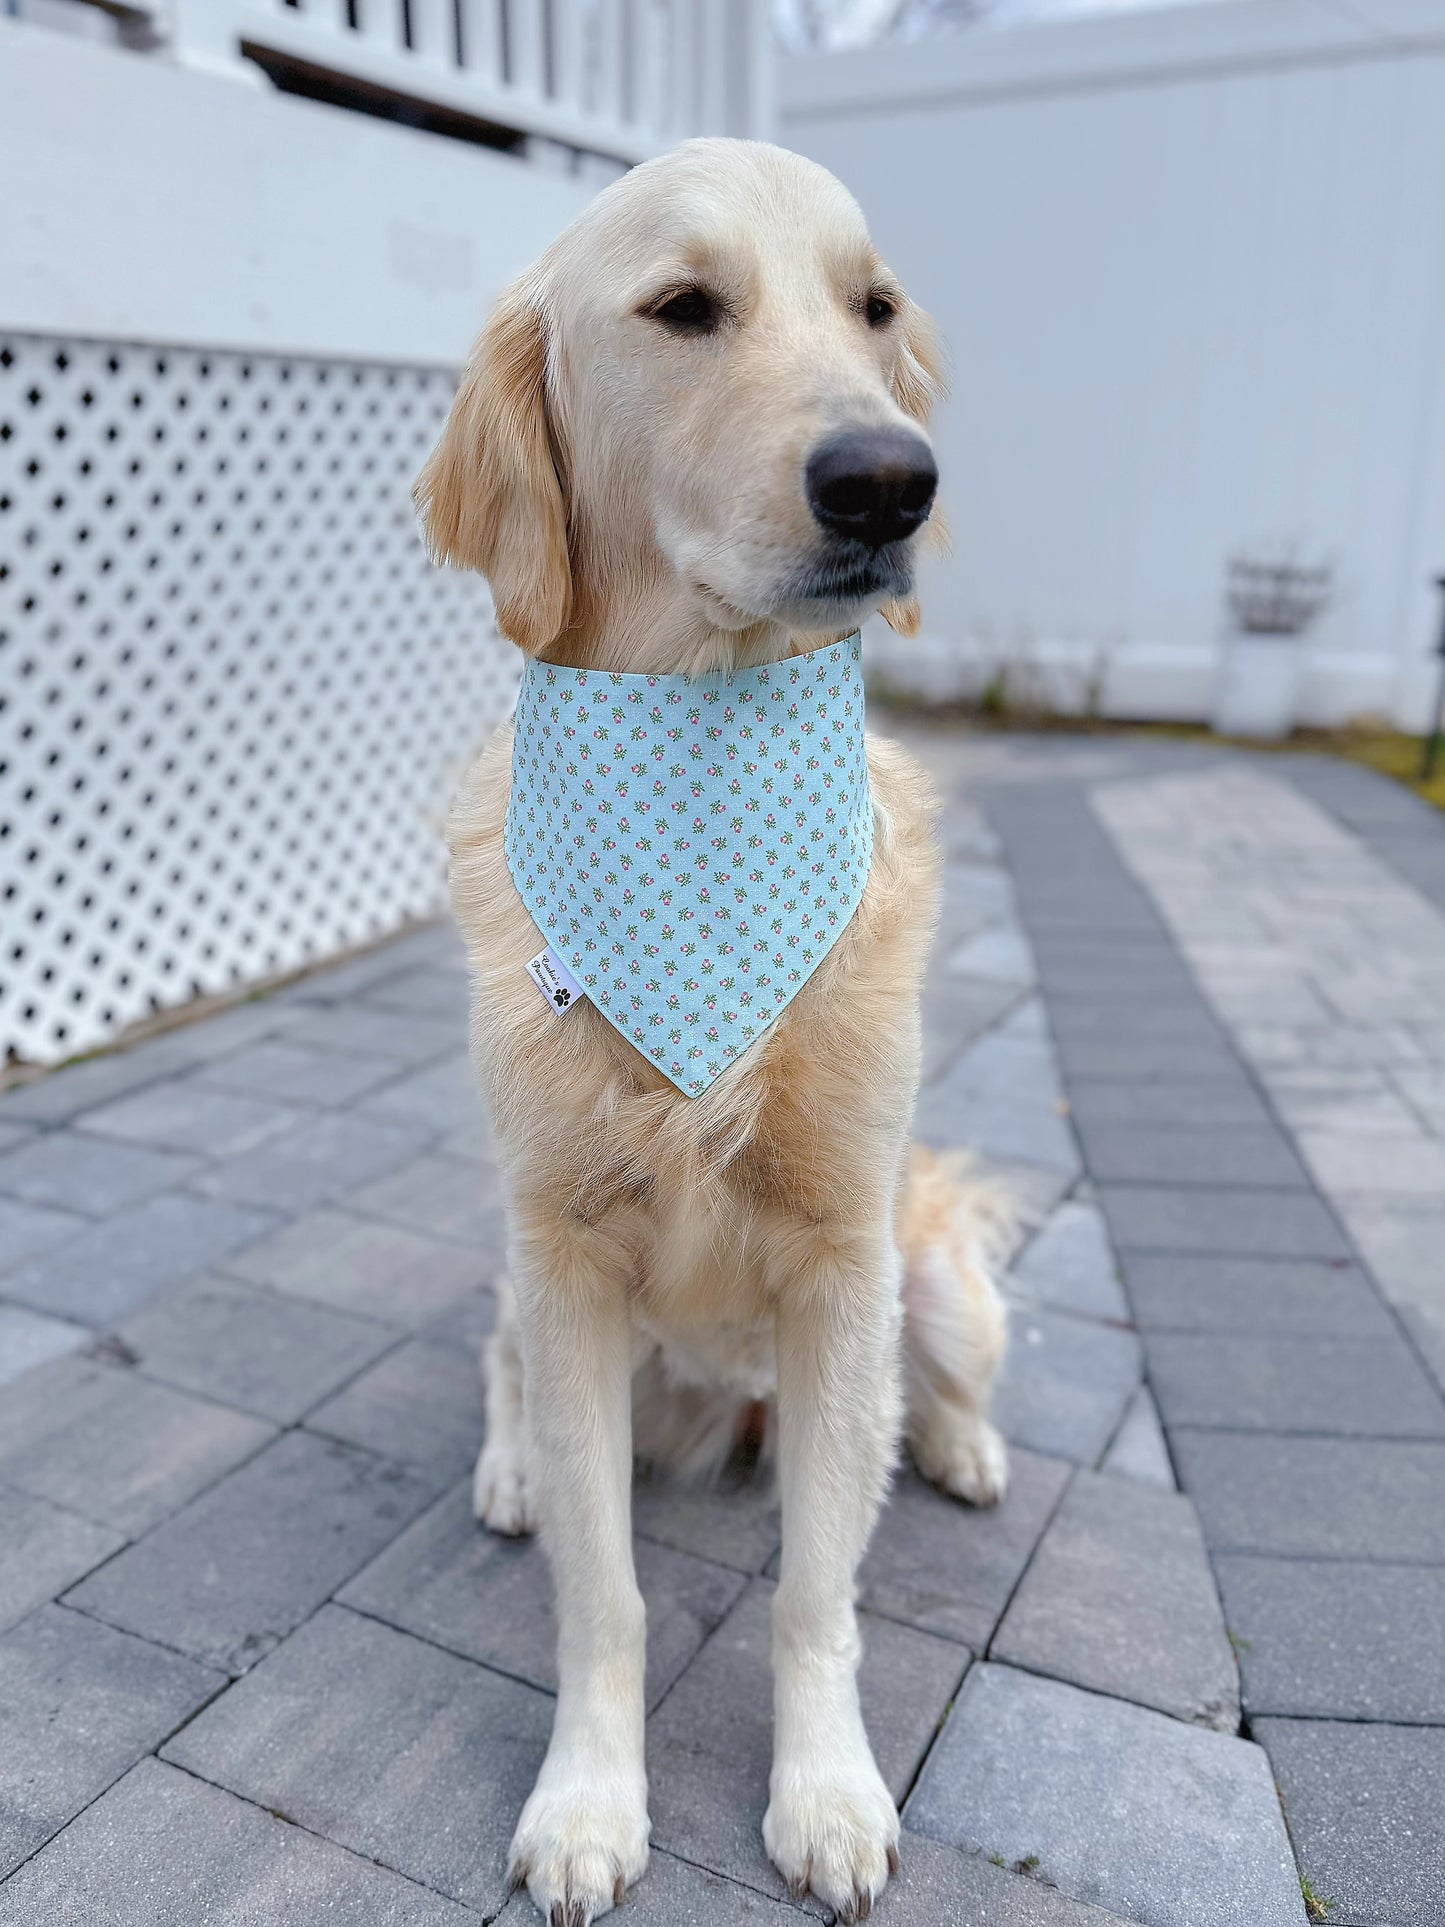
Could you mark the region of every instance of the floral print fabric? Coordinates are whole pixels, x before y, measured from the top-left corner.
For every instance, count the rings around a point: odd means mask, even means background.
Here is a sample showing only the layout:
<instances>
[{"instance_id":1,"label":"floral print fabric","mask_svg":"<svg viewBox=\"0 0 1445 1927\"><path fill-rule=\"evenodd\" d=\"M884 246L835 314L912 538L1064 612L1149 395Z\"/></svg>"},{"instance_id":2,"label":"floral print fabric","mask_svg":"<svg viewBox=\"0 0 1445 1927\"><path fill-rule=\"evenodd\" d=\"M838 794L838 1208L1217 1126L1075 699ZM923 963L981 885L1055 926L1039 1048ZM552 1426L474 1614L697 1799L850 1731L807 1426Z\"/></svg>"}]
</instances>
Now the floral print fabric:
<instances>
[{"instance_id":1,"label":"floral print fabric","mask_svg":"<svg viewBox=\"0 0 1445 1927\"><path fill-rule=\"evenodd\" d=\"M753 669L697 676L598 673L527 660L517 705L505 849L510 874L538 928L604 1016L685 1094L697 1097L773 1022L821 962L856 910L866 884L874 832L867 771L860 638L855 634L842 642Z\"/></svg>"}]
</instances>

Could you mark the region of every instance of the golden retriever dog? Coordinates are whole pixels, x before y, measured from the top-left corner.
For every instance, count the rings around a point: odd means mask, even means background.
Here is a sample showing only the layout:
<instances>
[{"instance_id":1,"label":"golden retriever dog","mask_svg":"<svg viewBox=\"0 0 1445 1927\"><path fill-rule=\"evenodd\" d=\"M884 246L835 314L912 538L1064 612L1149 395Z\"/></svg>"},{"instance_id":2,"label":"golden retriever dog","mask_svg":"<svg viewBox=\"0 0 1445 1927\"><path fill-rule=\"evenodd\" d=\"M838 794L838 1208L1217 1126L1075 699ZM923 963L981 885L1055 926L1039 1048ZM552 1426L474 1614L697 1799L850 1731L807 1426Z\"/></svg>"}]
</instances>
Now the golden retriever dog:
<instances>
[{"instance_id":1,"label":"golden retriever dog","mask_svg":"<svg viewBox=\"0 0 1445 1927\"><path fill-rule=\"evenodd\" d=\"M859 1715L855 1577L904 1432L921 1472L957 1497L987 1505L1004 1490L1006 1456L985 1412L1005 1326L988 1267L994 1223L985 1195L908 1141L920 1063L920 987L941 887L930 786L919 766L889 741L867 738L874 843L862 900L822 962L767 1030L698 1096L686 1096L586 1000L559 1017L526 974L540 939L503 854L513 732L500 730L463 786L450 826L453 892L474 978L473 1045L489 1103L508 1221L508 1273L486 1362L488 1434L474 1483L478 1516L500 1533L541 1530L556 1584L559 1685L552 1742L514 1834L512 1872L554 1927L581 1927L619 1902L647 1865L649 1829L644 1751L644 1612L631 1554L630 1489L635 1456L698 1470L715 1466L744 1435L775 1443L785 1543L774 1605L775 1743L763 1842L784 1879L850 1918L865 1916L897 1864L898 1818ZM855 201L822 168L767 144L701 139L637 168L607 189L501 299L481 335L417 494L434 555L488 577L501 631L532 657L569 668L682 677L755 667L837 642L873 611L913 628L913 551L924 536L937 476L924 426L940 380L931 327L875 253Z\"/></svg>"}]
</instances>

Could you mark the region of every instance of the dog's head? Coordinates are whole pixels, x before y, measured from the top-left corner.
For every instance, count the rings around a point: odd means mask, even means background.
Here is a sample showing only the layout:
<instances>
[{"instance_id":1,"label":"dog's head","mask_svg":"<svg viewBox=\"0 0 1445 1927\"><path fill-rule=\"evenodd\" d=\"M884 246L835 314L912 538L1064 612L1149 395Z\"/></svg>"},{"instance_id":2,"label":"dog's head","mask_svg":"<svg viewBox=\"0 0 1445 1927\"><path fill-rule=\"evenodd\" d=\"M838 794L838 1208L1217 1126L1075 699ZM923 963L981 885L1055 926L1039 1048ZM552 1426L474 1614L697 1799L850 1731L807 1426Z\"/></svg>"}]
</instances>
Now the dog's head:
<instances>
[{"instance_id":1,"label":"dog's head","mask_svg":"<svg viewBox=\"0 0 1445 1927\"><path fill-rule=\"evenodd\" d=\"M924 425L940 381L932 326L877 257L856 203L827 171L789 152L756 143L701 139L637 168L607 190L500 301L477 342L446 427L416 489L435 554L490 578L500 629L527 650L572 659L603 632L619 641L606 667L673 668L727 656L730 642L786 631L841 633L881 606L897 628L917 628L913 555L932 508L937 473Z\"/></svg>"}]
</instances>

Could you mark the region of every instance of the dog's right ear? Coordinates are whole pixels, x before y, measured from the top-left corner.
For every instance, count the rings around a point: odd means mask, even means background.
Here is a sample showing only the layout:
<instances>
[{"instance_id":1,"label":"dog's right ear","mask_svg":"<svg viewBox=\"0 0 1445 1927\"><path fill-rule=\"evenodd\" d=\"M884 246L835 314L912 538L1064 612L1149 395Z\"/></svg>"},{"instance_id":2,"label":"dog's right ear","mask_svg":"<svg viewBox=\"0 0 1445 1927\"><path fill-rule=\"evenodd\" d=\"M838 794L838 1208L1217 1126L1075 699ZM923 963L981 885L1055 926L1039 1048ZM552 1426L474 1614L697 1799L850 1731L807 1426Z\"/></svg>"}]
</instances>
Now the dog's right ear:
<instances>
[{"instance_id":1,"label":"dog's right ear","mask_svg":"<svg viewBox=\"0 0 1445 1927\"><path fill-rule=\"evenodd\" d=\"M519 284L504 294L480 335L460 383L442 435L415 487L429 548L436 559L481 572L490 580L499 629L530 654L546 649L565 625L572 605L565 505L548 422L545 390L546 346L543 318L529 290Z\"/></svg>"}]
</instances>

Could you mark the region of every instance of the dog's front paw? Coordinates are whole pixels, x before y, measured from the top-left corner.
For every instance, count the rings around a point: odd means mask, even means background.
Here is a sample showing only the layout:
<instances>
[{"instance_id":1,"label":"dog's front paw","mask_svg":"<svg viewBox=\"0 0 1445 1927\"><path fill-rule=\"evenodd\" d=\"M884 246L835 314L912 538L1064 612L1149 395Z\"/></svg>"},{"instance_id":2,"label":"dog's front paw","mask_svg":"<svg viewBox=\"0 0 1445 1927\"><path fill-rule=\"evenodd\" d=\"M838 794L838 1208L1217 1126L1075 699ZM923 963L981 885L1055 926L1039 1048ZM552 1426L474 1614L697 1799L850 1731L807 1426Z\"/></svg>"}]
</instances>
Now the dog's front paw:
<instances>
[{"instance_id":1,"label":"dog's front paw","mask_svg":"<svg viewBox=\"0 0 1445 1927\"><path fill-rule=\"evenodd\" d=\"M536 1524L521 1454L509 1446L498 1448L489 1443L481 1451L475 1469L473 1483L473 1508L475 1516L492 1531L508 1536L517 1536L535 1532Z\"/></svg>"},{"instance_id":2,"label":"dog's front paw","mask_svg":"<svg viewBox=\"0 0 1445 1927\"><path fill-rule=\"evenodd\" d=\"M809 1890L844 1921L865 1920L898 1864L899 1820L895 1805L867 1751L850 1769L816 1767L798 1772L775 1767L770 1801L763 1823L763 1838L769 1855L797 1899Z\"/></svg>"},{"instance_id":3,"label":"dog's front paw","mask_svg":"<svg viewBox=\"0 0 1445 1927\"><path fill-rule=\"evenodd\" d=\"M946 1424L937 1424L910 1436L910 1446L920 1473L949 1494L977 1507L989 1507L999 1502L1007 1491L1009 1467L1006 1444L996 1429L983 1418L955 1416Z\"/></svg>"},{"instance_id":4,"label":"dog's front paw","mask_svg":"<svg viewBox=\"0 0 1445 1927\"><path fill-rule=\"evenodd\" d=\"M522 1812L512 1843L509 1876L514 1886L524 1887L550 1927L583 1927L621 1903L627 1889L639 1879L647 1866L649 1829L645 1780L607 1771L554 1770L549 1762Z\"/></svg>"}]
</instances>

